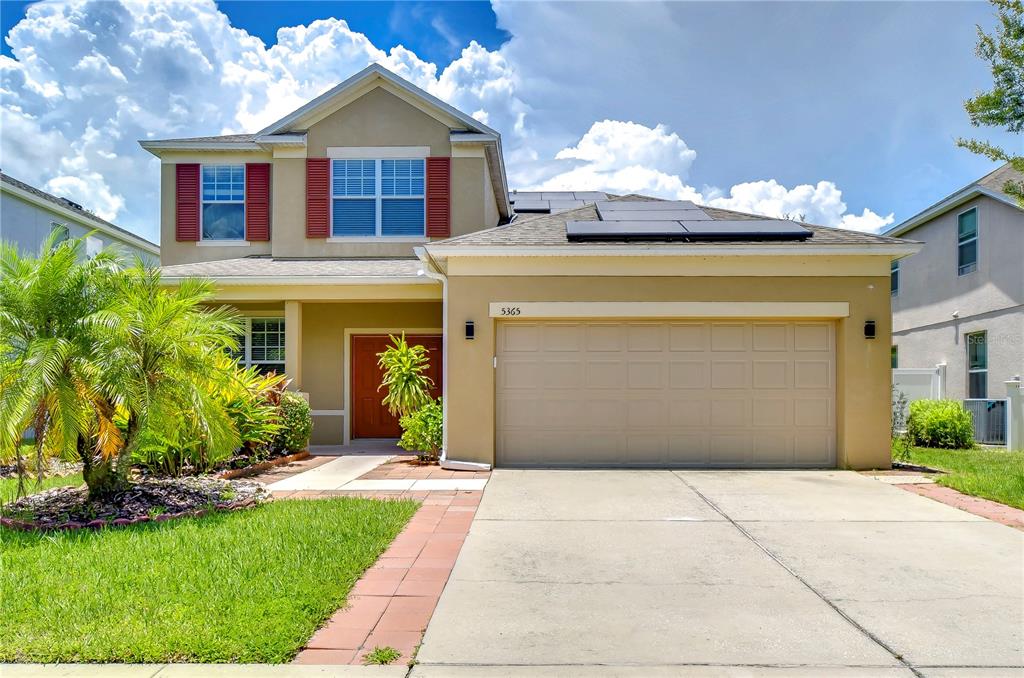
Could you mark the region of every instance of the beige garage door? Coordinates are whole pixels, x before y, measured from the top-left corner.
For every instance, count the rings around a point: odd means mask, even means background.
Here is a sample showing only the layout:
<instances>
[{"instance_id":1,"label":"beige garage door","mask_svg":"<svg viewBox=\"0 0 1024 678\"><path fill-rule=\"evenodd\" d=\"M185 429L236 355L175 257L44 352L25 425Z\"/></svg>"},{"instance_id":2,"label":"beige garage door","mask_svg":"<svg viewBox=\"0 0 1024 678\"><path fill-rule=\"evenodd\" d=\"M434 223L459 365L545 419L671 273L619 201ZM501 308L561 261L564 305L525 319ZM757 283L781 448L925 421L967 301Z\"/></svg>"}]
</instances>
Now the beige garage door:
<instances>
[{"instance_id":1,"label":"beige garage door","mask_svg":"<svg viewBox=\"0 0 1024 678\"><path fill-rule=\"evenodd\" d=\"M523 321L498 322L497 389L497 464L501 466L596 466L826 467L835 465L835 353L834 326L831 322L745 321Z\"/></svg>"}]
</instances>

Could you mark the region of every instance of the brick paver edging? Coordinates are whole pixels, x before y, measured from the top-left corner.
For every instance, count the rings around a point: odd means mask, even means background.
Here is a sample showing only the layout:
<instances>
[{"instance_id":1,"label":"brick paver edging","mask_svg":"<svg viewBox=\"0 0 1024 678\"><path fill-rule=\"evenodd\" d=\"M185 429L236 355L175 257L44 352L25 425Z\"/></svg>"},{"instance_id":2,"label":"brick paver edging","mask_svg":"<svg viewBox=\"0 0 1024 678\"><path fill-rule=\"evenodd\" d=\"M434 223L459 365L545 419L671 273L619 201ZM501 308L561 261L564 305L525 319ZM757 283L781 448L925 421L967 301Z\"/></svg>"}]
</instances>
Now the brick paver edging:
<instances>
[{"instance_id":1,"label":"brick paver edging","mask_svg":"<svg viewBox=\"0 0 1024 678\"><path fill-rule=\"evenodd\" d=\"M923 496L988 519L1017 529L1024 530L1024 511L993 501L964 494L953 489L936 484L902 484L896 486L908 491Z\"/></svg>"},{"instance_id":2,"label":"brick paver edging","mask_svg":"<svg viewBox=\"0 0 1024 678\"><path fill-rule=\"evenodd\" d=\"M348 598L348 606L335 613L323 628L317 631L294 661L299 664L362 664L364 655L375 647L391 646L403 654L394 664L407 663L413 656L431 617L467 534L482 496L482 491L428 492L419 509L392 544L354 586Z\"/></svg>"}]
</instances>

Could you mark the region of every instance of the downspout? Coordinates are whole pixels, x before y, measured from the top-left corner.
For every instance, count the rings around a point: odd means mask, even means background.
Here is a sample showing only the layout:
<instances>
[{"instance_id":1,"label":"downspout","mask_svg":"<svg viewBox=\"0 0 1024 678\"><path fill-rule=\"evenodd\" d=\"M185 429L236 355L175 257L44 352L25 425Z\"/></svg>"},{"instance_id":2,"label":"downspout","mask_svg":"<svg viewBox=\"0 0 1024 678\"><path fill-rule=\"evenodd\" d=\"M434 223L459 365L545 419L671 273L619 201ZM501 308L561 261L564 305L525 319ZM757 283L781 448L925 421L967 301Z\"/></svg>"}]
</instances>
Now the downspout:
<instances>
[{"instance_id":1,"label":"downspout","mask_svg":"<svg viewBox=\"0 0 1024 678\"><path fill-rule=\"evenodd\" d=\"M414 251L423 264L420 273L431 279L441 282L442 286L442 412L443 419L442 428L442 449L439 461L441 467L450 470L490 471L490 464L453 460L447 459L448 426L448 399L447 395L449 364L448 353L449 332L448 313L448 279L431 255L422 247L415 247Z\"/></svg>"}]
</instances>

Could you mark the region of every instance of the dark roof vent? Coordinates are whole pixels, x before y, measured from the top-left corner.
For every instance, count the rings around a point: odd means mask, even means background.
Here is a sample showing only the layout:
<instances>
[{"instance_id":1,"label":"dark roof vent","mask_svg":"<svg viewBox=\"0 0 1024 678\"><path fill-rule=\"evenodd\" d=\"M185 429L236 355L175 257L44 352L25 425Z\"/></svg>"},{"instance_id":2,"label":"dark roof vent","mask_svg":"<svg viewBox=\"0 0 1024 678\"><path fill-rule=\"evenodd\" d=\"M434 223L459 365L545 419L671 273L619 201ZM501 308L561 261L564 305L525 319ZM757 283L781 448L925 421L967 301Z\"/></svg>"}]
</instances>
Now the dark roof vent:
<instances>
[{"instance_id":1,"label":"dark roof vent","mask_svg":"<svg viewBox=\"0 0 1024 678\"><path fill-rule=\"evenodd\" d=\"M72 201L65 197L59 197L60 201L73 208L84 211L84 209L82 205L73 201Z\"/></svg>"}]
</instances>

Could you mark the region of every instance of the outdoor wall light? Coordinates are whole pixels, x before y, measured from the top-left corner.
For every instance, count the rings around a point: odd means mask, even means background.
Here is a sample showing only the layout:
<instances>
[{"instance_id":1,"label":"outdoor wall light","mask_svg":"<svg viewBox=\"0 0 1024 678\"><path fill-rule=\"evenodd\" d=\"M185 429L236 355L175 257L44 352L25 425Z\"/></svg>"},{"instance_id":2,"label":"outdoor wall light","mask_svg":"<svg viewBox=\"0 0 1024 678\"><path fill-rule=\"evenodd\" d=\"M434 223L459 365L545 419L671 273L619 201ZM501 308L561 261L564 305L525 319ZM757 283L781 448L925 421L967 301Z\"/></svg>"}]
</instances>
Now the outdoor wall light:
<instances>
[{"instance_id":1,"label":"outdoor wall light","mask_svg":"<svg viewBox=\"0 0 1024 678\"><path fill-rule=\"evenodd\" d=\"M867 339L874 339L876 336L876 324L874 320L867 320L864 324L864 337Z\"/></svg>"},{"instance_id":2,"label":"outdoor wall light","mask_svg":"<svg viewBox=\"0 0 1024 678\"><path fill-rule=\"evenodd\" d=\"M475 337L475 326L473 320L468 320L465 324L465 338L468 340L473 340Z\"/></svg>"}]
</instances>

